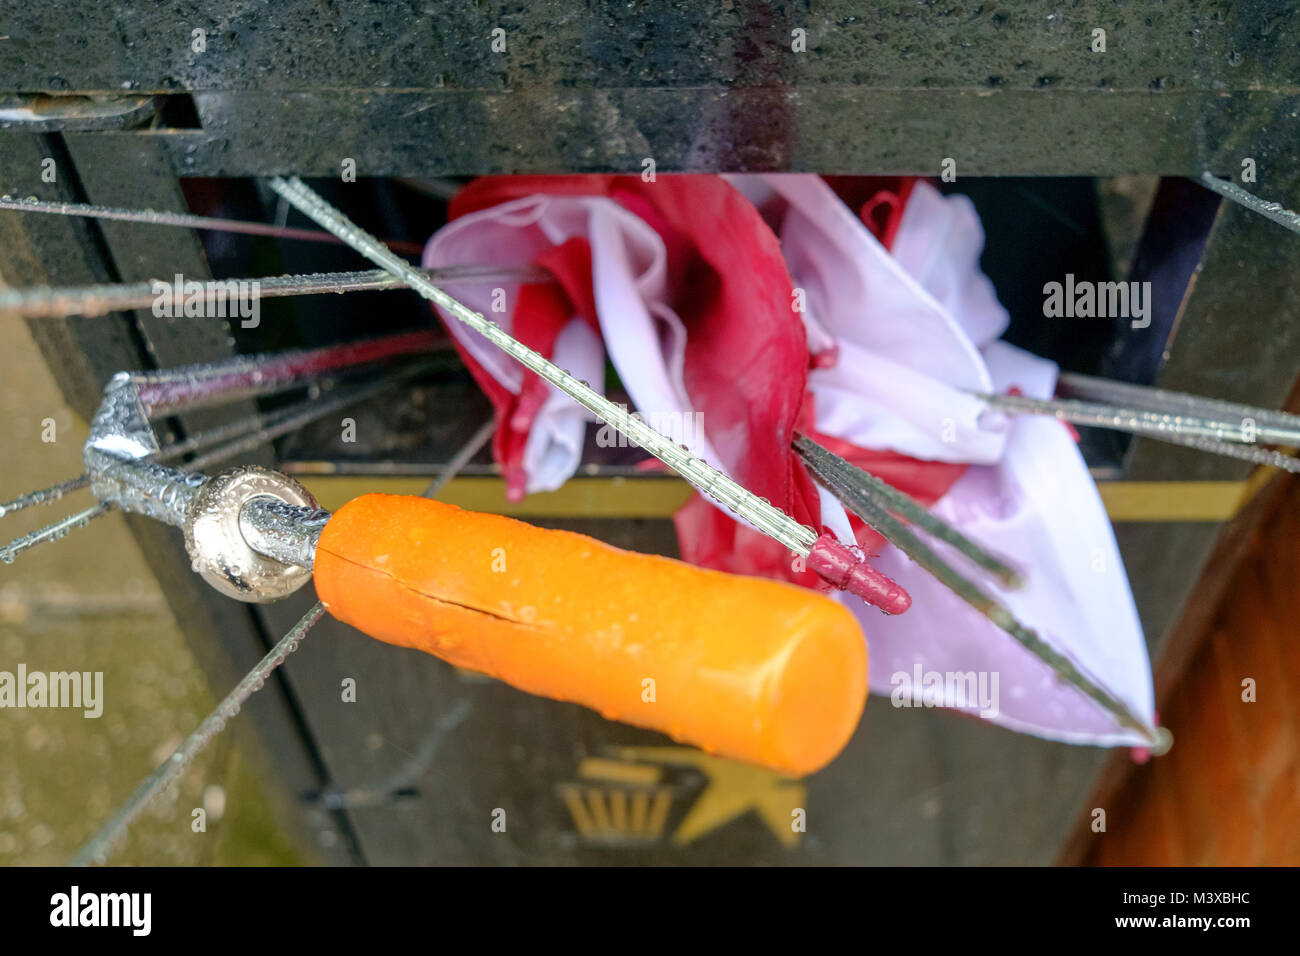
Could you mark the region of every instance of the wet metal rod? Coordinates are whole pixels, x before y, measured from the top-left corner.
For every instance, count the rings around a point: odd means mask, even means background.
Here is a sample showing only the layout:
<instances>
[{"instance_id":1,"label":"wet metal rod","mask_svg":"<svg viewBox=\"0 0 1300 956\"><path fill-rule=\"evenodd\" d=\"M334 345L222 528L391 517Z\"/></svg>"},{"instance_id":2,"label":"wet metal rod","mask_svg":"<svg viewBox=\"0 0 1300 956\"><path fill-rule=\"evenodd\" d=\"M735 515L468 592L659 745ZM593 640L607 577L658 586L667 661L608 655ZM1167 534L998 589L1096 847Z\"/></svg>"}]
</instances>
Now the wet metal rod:
<instances>
[{"instance_id":1,"label":"wet metal rod","mask_svg":"<svg viewBox=\"0 0 1300 956\"><path fill-rule=\"evenodd\" d=\"M140 210L76 203L43 201L35 198L20 199L5 195L0 197L0 209L176 227L332 243L338 242L337 238L318 230L303 229L192 214L144 209ZM420 255L424 248L418 243L394 240L385 244L390 248L405 254Z\"/></svg>"},{"instance_id":2,"label":"wet metal rod","mask_svg":"<svg viewBox=\"0 0 1300 956\"><path fill-rule=\"evenodd\" d=\"M1273 466L1292 472L1300 472L1300 459L1256 446L1257 441L1280 442L1300 438L1283 427L1269 426L1257 428L1253 421L1204 418L1186 414L1130 408L1068 399L1039 399L1018 395L996 394L977 394L989 405L1007 411L1046 415L1078 425L1106 428L1195 448L1208 452Z\"/></svg>"},{"instance_id":3,"label":"wet metal rod","mask_svg":"<svg viewBox=\"0 0 1300 956\"><path fill-rule=\"evenodd\" d=\"M1142 735L1155 754L1167 752L1173 737L1167 729L1147 727L1125 704L1079 670L1069 659L1020 622L1002 605L957 571L902 522L889 513L892 508L874 491L875 478L801 434L795 438L795 448L814 475L845 504L867 523L966 603L1018 642L1059 676L1105 710L1121 725Z\"/></svg>"},{"instance_id":4,"label":"wet metal rod","mask_svg":"<svg viewBox=\"0 0 1300 956\"><path fill-rule=\"evenodd\" d=\"M206 745L224 729L229 720L238 714L243 704L262 686L270 675L301 643L306 634L324 613L324 607L318 601L235 687L186 740L150 777L143 781L120 809L70 861L71 866L85 866L106 861L108 855L129 827L154 800L176 782Z\"/></svg>"},{"instance_id":5,"label":"wet metal rod","mask_svg":"<svg viewBox=\"0 0 1300 956\"><path fill-rule=\"evenodd\" d=\"M807 560L807 567L837 588L849 591L888 614L905 612L912 601L904 589L829 535L820 535L721 472L603 396L432 284L429 280L340 213L298 179L272 178L271 187L299 210L453 316L638 445L657 456L702 493L727 508L745 522Z\"/></svg>"},{"instance_id":6,"label":"wet metal rod","mask_svg":"<svg viewBox=\"0 0 1300 956\"><path fill-rule=\"evenodd\" d=\"M423 363L416 363L376 381L341 389L338 394L302 401L273 413L250 417L194 435L149 457L148 462L162 464L194 451L212 449L183 466L182 472L197 471L211 464L222 461L295 430L312 421L378 394L424 372L428 367ZM40 544L59 540L114 509L116 502L105 501L17 538L0 549L0 562L11 564L18 555ZM88 486L89 476L82 476L20 497L0 506L0 516L28 507L60 500L66 493ZM164 473L161 479L164 483L171 481L170 473ZM123 465L115 462L113 467L121 469Z\"/></svg>"},{"instance_id":7,"label":"wet metal rod","mask_svg":"<svg viewBox=\"0 0 1300 956\"><path fill-rule=\"evenodd\" d=\"M1200 182L1211 190L1296 233L1300 233L1300 214L1284 207L1279 203L1261 199L1233 182L1220 179L1208 171L1204 171L1200 178Z\"/></svg>"},{"instance_id":8,"label":"wet metal rod","mask_svg":"<svg viewBox=\"0 0 1300 956\"><path fill-rule=\"evenodd\" d=\"M142 783L119 810L73 858L71 865L103 863L130 826L148 806L177 781L207 744L218 735L252 695L261 688L272 673L301 643L307 633L325 613L323 605L318 601L241 681L173 754ZM240 517L240 527L255 548L261 545L270 556L284 559L286 550L298 552L291 558L307 568L311 566L315 541L329 513L256 498L245 505ZM482 445L490 429L486 425L478 430L452 460L438 480L443 485L455 475ZM430 487L425 494L431 498L438 488Z\"/></svg>"},{"instance_id":9,"label":"wet metal rod","mask_svg":"<svg viewBox=\"0 0 1300 956\"><path fill-rule=\"evenodd\" d=\"M173 298L173 283L108 284L60 288L0 289L0 315L25 318L55 318L103 316L118 311L152 308L156 304L169 305ZM369 270L356 272L338 272L256 278L213 280L215 286L237 289L236 295L252 300L316 294L407 289L407 285L384 270ZM417 270L432 280L446 284L480 284L502 283L539 284L553 281L550 272L532 266L510 269L474 266L460 266L433 270Z\"/></svg>"},{"instance_id":10,"label":"wet metal rod","mask_svg":"<svg viewBox=\"0 0 1300 956\"><path fill-rule=\"evenodd\" d=\"M424 275L392 253L380 241L359 228L297 178L286 179L272 178L270 186L307 216L417 291L597 416L676 470L691 484L797 554L806 557L819 537L815 532L748 490L599 394L533 350L521 344L494 324L433 285Z\"/></svg>"},{"instance_id":11,"label":"wet metal rod","mask_svg":"<svg viewBox=\"0 0 1300 956\"><path fill-rule=\"evenodd\" d=\"M1255 441L1288 445L1300 444L1300 417L1283 411L1256 407L1240 403L1064 371L1059 377L1057 391L1064 398L1077 399L1104 405L1133 408L1173 415L1185 415L1227 423L1235 421L1244 439L1253 434Z\"/></svg>"}]
</instances>

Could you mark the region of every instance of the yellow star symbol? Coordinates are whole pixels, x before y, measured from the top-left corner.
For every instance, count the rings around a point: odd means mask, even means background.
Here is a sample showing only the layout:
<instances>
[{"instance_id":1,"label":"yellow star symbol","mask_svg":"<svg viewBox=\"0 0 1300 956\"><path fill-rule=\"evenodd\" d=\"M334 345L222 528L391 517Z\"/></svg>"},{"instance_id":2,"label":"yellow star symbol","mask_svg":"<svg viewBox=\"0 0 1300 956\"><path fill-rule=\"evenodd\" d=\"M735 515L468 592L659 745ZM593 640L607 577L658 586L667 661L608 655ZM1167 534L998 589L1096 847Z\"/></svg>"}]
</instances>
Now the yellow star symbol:
<instances>
[{"instance_id":1,"label":"yellow star symbol","mask_svg":"<svg viewBox=\"0 0 1300 956\"><path fill-rule=\"evenodd\" d=\"M708 783L672 837L674 844L685 845L741 816L750 809L754 809L782 844L788 847L797 845L801 833L794 829L795 811L804 808L806 788L800 781L764 769L709 755L689 748L667 747L628 747L613 749L623 760L646 760L668 765L694 766L706 776Z\"/></svg>"}]
</instances>

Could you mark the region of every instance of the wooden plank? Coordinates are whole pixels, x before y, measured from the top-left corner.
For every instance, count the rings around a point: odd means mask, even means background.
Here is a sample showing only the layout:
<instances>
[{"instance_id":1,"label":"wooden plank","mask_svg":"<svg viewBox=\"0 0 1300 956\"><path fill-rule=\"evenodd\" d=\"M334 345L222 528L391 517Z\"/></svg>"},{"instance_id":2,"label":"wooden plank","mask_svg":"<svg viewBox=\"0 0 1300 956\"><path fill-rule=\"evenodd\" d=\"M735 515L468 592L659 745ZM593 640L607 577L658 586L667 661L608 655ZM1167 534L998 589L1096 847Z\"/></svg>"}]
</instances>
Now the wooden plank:
<instances>
[{"instance_id":1,"label":"wooden plank","mask_svg":"<svg viewBox=\"0 0 1300 956\"><path fill-rule=\"evenodd\" d=\"M1292 480L1255 539L1248 556L1232 574L1224 598L1194 659L1161 705L1162 718L1176 736L1170 755L1130 774L1127 782L1109 800L1111 826L1106 834L1080 837L1083 861L1095 864L1157 864L1167 860L1162 831L1173 828L1192 865L1298 865L1300 859L1300 736L1300 655L1294 651L1295 622L1300 614L1300 591L1293 586L1300 574L1300 550L1294 545L1300 530L1300 487ZM1254 681L1255 701L1243 699L1243 680Z\"/></svg>"}]
</instances>

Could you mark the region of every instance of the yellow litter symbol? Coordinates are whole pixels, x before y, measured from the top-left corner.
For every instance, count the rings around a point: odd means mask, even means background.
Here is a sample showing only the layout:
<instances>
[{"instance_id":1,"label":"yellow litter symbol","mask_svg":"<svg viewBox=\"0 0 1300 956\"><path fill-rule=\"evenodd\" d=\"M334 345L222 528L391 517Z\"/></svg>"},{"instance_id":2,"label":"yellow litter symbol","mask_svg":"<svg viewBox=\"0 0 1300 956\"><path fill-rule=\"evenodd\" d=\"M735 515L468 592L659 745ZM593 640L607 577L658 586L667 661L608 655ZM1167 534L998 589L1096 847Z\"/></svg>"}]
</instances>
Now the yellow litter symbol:
<instances>
[{"instance_id":1,"label":"yellow litter symbol","mask_svg":"<svg viewBox=\"0 0 1300 956\"><path fill-rule=\"evenodd\" d=\"M675 788L662 783L662 766L691 766L701 771L707 784L671 837L673 844L684 846L753 810L785 847L797 846L801 834L792 827L795 811L805 806L806 787L799 781L762 769L681 747L629 747L610 750L617 759L587 758L580 763L578 776L591 783L565 783L558 787L580 834L590 842L619 843L649 843L660 838Z\"/></svg>"},{"instance_id":2,"label":"yellow litter symbol","mask_svg":"<svg viewBox=\"0 0 1300 956\"><path fill-rule=\"evenodd\" d=\"M650 765L640 765L596 758L586 758L580 763L578 776L587 782L558 784L558 788L579 833L587 842L611 844L641 844L655 842L661 837L675 788L661 783L662 768Z\"/></svg>"}]
</instances>

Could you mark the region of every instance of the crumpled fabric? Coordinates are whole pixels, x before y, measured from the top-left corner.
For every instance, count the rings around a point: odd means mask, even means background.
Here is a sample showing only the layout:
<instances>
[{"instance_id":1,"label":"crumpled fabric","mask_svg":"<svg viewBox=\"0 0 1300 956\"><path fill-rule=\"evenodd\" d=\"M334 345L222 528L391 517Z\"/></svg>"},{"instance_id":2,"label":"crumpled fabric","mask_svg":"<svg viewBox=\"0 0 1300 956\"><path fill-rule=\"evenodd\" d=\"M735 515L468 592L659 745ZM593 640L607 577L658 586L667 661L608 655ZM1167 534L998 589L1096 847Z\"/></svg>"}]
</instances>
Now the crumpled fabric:
<instances>
[{"instance_id":1,"label":"crumpled fabric","mask_svg":"<svg viewBox=\"0 0 1300 956\"><path fill-rule=\"evenodd\" d=\"M533 263L554 267L564 250L586 249L589 293L573 267L554 270L564 293L531 298L527 289L504 285L504 300L515 308L493 313L495 290L484 286L458 288L464 302L546 356L555 359L555 327L581 317L588 303L595 312L604 351L588 342L585 356L565 355L595 376L578 375L600 391L605 358L613 364L637 411L681 445L806 524L819 528L821 492L791 453L790 444L805 401L809 359L805 331L791 305L791 283L777 239L743 195L715 176L665 177L647 184L638 177L565 176L557 177L489 177L470 184L451 202L449 223L430 240L422 262L428 269L486 262L502 268ZM494 404L499 425L493 445L511 495L556 489L578 468L586 417L576 409L565 417L539 414L544 405L558 410L569 401L459 322L443 316L469 369ZM718 505L716 526L756 546L747 551L730 540L715 556L720 564L731 556L747 560L743 571L819 586L816 574L796 567L789 552L752 529L741 527ZM546 316L530 305L545 301Z\"/></svg>"},{"instance_id":2,"label":"crumpled fabric","mask_svg":"<svg viewBox=\"0 0 1300 956\"><path fill-rule=\"evenodd\" d=\"M1069 431L1055 420L997 414L970 393L1012 390L1047 398L1055 390L1056 366L999 340L1008 318L978 265L984 234L969 199L943 196L924 181L865 182L784 175L626 177L491 177L473 182L451 203L452 220L428 242L424 266L541 264L557 275L558 286L506 287L506 311L493 313L492 289L468 286L454 291L468 304L600 391L608 359L638 410L672 438L805 523L866 549L875 565L912 593L912 609L887 618L852 595L836 594L857 615L871 648L871 690L908 703L919 699L898 689L921 676L938 675L945 690L925 699L1023 732L1074 743L1141 745L1141 740L878 536L810 479L789 448L796 428L906 492L1025 572L1027 587L1010 593L936 541L933 546L1148 723L1154 722L1150 667L1131 592L1104 508ZM461 354L498 412L494 449L512 495L557 488L577 470L589 415L452 318L443 316ZM683 559L707 566L826 587L783 548L698 495L675 516ZM996 707L953 697L952 674L996 675ZM689 427L699 412L704 432Z\"/></svg>"}]
</instances>

